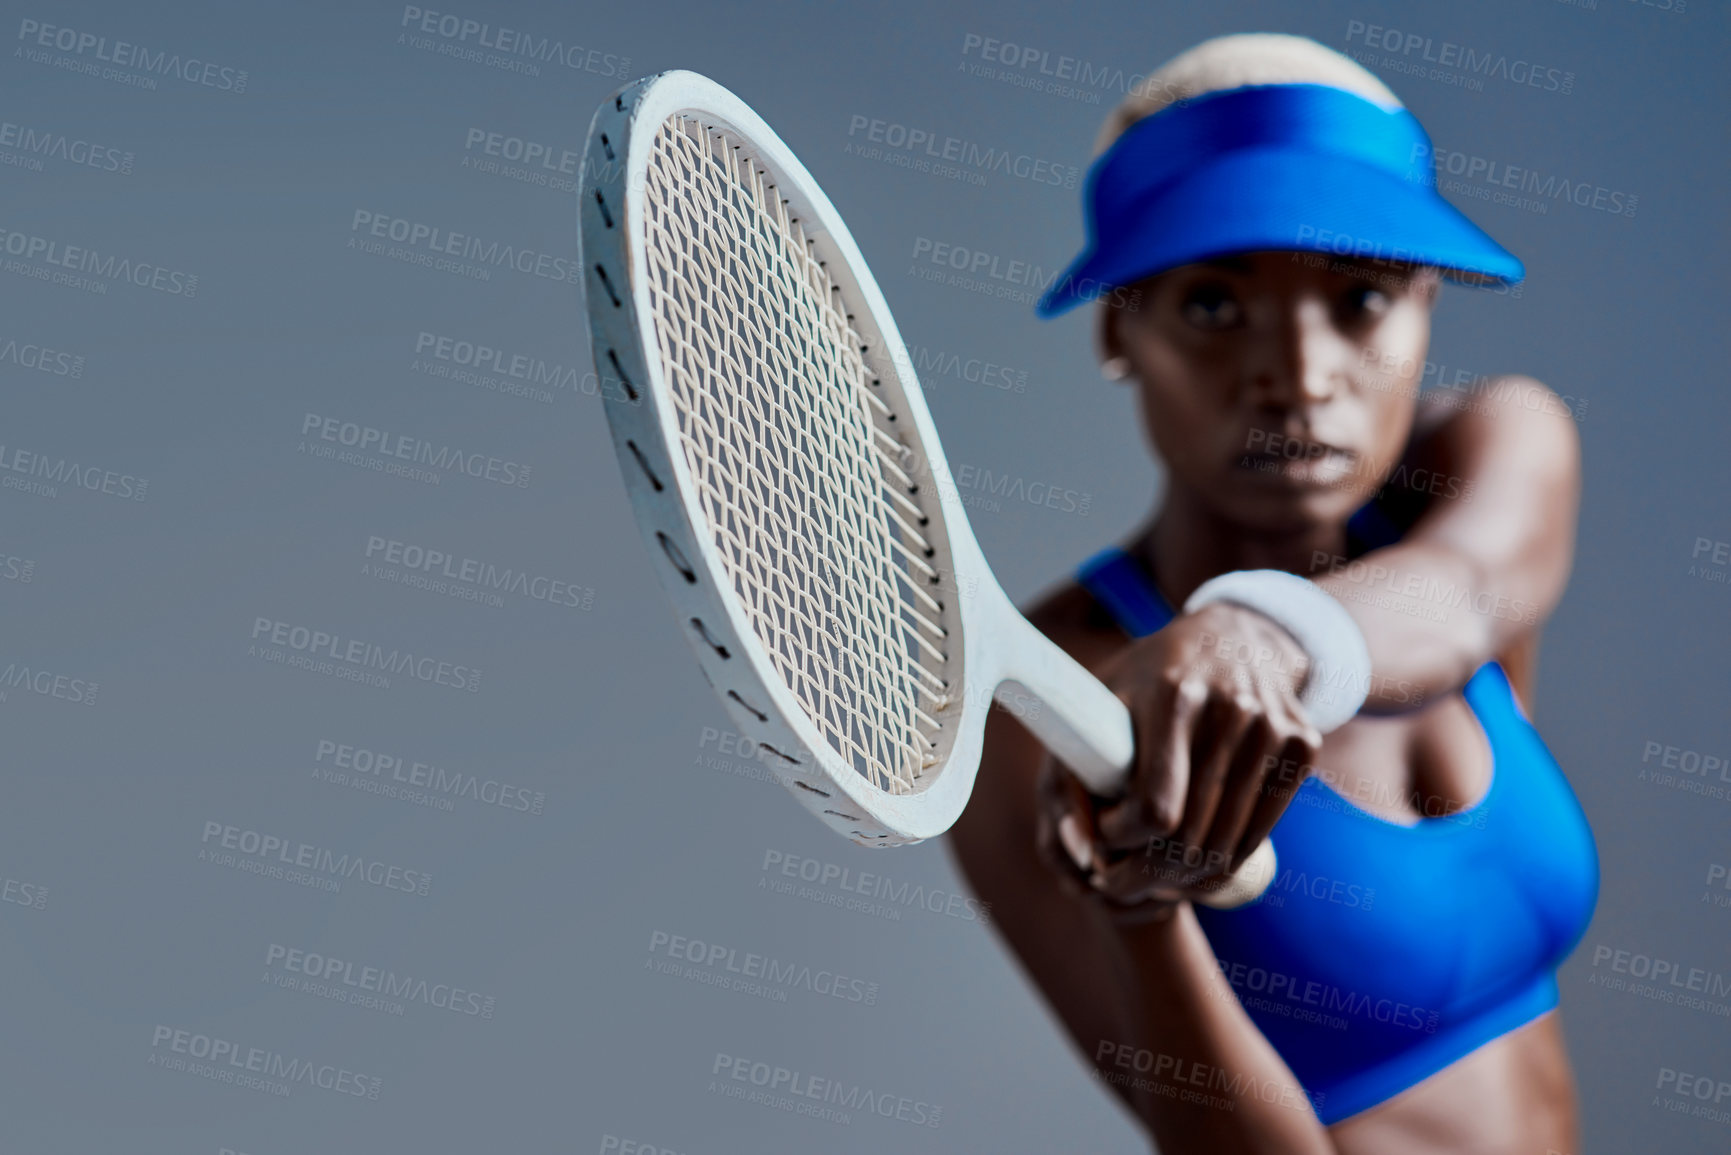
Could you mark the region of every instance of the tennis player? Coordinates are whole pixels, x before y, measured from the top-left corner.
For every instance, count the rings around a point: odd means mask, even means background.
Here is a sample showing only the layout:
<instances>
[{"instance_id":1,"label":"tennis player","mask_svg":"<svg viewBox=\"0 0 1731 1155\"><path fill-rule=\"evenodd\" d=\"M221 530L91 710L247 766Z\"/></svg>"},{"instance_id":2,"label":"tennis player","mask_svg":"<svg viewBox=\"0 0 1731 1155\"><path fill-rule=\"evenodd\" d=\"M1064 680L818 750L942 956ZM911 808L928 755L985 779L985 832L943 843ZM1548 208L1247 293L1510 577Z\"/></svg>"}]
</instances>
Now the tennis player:
<instances>
[{"instance_id":1,"label":"tennis player","mask_svg":"<svg viewBox=\"0 0 1731 1155\"><path fill-rule=\"evenodd\" d=\"M1508 294L1523 266L1435 192L1429 138L1388 88L1352 61L1301 37L1242 34L1208 41L1170 61L1108 118L1086 188L1088 248L1039 303L1045 317L1085 303L1095 310L1103 375L1134 388L1145 433L1165 470L1160 503L1130 538L1097 554L1028 616L1118 693L1133 715L1138 757L1123 799L1093 798L1008 713L992 712L980 780L951 844L997 926L1082 1053L1166 1155L1227 1152L1530 1155L1577 1151L1576 1096L1557 1010L1556 969L1584 933L1598 894L1597 852L1579 804L1529 719L1536 641L1570 574L1579 485L1579 444L1567 406L1541 382L1514 375L1421 392L1433 309L1443 277ZM1262 899L1231 911L1194 903L1270 836L1280 863Z\"/></svg>"}]
</instances>

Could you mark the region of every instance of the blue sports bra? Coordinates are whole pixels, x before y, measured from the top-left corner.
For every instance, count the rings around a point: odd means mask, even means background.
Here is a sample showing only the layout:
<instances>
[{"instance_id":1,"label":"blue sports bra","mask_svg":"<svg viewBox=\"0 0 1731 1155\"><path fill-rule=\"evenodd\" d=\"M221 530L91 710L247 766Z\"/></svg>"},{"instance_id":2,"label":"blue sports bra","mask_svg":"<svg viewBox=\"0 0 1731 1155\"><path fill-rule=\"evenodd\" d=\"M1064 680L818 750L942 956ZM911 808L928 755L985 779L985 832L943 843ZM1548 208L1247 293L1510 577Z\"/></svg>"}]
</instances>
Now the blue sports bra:
<instances>
[{"instance_id":1,"label":"blue sports bra","mask_svg":"<svg viewBox=\"0 0 1731 1155\"><path fill-rule=\"evenodd\" d=\"M1224 974L1255 1024L1297 1075L1324 1125L1340 1121L1393 1097L1481 1046L1557 1006L1556 968L1582 937L1596 904L1599 866L1589 826L1560 769L1516 700L1502 667L1492 660L1477 670L1461 691L1488 739L1494 762L1487 796L1469 810L1404 827L1358 808L1314 774L1305 780L1271 833L1278 857L1277 877L1259 901L1233 911L1194 908ZM1154 633L1175 616L1135 558L1111 547L1084 564L1078 579L1133 638Z\"/></svg>"}]
</instances>

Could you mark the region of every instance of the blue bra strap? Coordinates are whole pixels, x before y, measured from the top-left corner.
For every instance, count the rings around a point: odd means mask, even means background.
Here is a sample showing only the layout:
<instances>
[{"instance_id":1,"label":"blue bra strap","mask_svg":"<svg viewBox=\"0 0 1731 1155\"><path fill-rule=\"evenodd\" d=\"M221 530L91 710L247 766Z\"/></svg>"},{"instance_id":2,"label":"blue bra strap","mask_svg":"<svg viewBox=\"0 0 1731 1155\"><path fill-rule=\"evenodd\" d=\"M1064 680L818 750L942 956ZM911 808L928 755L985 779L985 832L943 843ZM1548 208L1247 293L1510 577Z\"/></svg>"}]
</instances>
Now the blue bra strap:
<instances>
[{"instance_id":1,"label":"blue bra strap","mask_svg":"<svg viewBox=\"0 0 1731 1155\"><path fill-rule=\"evenodd\" d=\"M1092 557L1078 570L1078 580L1113 616L1126 633L1135 639L1151 634L1166 626L1176 615L1141 572L1136 560L1118 547L1108 547Z\"/></svg>"}]
</instances>

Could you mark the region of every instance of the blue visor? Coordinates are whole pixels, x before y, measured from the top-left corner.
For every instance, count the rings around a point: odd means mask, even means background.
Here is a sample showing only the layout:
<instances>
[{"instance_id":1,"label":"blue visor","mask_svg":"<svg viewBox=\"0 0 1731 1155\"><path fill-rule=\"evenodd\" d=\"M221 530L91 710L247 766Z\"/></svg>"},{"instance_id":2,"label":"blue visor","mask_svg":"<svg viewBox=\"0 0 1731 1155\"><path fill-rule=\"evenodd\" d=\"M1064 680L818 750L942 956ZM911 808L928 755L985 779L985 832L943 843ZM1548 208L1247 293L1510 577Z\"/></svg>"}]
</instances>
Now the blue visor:
<instances>
[{"instance_id":1,"label":"blue visor","mask_svg":"<svg viewBox=\"0 0 1731 1155\"><path fill-rule=\"evenodd\" d=\"M1084 193L1088 219L1088 248L1046 289L1036 312L1047 319L1114 289L1174 267L1229 254L1260 250L1295 250L1437 266L1453 278L1479 283L1513 283L1524 277L1524 266L1436 192L1430 139L1407 111L1386 109L1344 90L1312 83L1245 87L1212 93L1171 106L1130 126L1090 168Z\"/></svg>"}]
</instances>

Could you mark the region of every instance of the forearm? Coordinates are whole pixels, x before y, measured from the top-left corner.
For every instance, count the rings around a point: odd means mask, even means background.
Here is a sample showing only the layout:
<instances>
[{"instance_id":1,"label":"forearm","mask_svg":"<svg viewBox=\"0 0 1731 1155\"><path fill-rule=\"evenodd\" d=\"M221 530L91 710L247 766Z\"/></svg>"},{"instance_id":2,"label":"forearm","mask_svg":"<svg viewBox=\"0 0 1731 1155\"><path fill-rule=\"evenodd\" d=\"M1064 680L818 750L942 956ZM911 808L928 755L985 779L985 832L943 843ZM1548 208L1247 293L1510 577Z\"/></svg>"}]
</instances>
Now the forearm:
<instances>
[{"instance_id":1,"label":"forearm","mask_svg":"<svg viewBox=\"0 0 1731 1155\"><path fill-rule=\"evenodd\" d=\"M1422 540L1395 544L1315 574L1313 580L1343 605L1362 632L1370 655L1372 672L1365 708L1369 712L1400 712L1417 708L1460 687L1478 666L1495 656L1521 632L1534 627L1548 608L1503 581L1467 554Z\"/></svg>"},{"instance_id":2,"label":"forearm","mask_svg":"<svg viewBox=\"0 0 1731 1155\"><path fill-rule=\"evenodd\" d=\"M1579 445L1573 422L1523 405L1495 411L1437 415L1404 464L1433 478L1449 478L1448 496L1436 495L1399 542L1350 560L1319 553L1311 558L1310 577L1340 601L1359 625L1369 647L1373 673L1366 709L1372 713L1409 711L1457 688L1484 662L1500 654L1547 619L1561 597L1571 567L1579 489ZM1508 378L1507 387L1553 397L1541 384L1524 378Z\"/></svg>"},{"instance_id":3,"label":"forearm","mask_svg":"<svg viewBox=\"0 0 1731 1155\"><path fill-rule=\"evenodd\" d=\"M1124 1038L1100 1040L1093 1059L1104 1078L1130 1090L1140 1116L1164 1155L1335 1155L1336 1149L1295 1076L1239 1005L1189 904L1181 904L1167 920L1119 929L1117 960L1125 989L1138 992Z\"/></svg>"}]
</instances>

